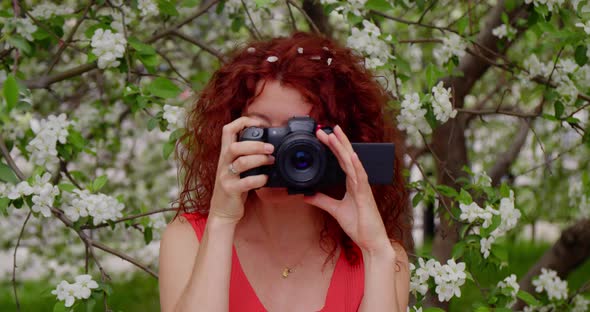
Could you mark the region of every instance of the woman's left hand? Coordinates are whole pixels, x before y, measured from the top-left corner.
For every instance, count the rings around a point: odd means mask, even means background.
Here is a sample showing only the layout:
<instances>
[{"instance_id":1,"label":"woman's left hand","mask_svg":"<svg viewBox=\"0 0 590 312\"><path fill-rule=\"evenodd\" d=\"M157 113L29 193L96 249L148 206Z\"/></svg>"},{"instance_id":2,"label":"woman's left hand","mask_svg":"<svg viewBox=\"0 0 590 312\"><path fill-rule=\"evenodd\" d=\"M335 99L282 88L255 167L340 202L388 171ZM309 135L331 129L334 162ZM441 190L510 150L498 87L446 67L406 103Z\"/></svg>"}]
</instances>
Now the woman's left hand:
<instances>
[{"instance_id":1,"label":"woman's left hand","mask_svg":"<svg viewBox=\"0 0 590 312\"><path fill-rule=\"evenodd\" d=\"M350 142L340 127L336 126L332 134L328 135L322 130L318 130L316 134L319 140L330 148L338 160L340 166L346 174L346 193L342 199L338 200L321 193L304 197L304 202L319 207L332 215L351 239L360 247L363 252L376 253L385 250L391 250L392 246L387 234L368 180L367 174L358 156L354 151Z\"/></svg>"}]
</instances>

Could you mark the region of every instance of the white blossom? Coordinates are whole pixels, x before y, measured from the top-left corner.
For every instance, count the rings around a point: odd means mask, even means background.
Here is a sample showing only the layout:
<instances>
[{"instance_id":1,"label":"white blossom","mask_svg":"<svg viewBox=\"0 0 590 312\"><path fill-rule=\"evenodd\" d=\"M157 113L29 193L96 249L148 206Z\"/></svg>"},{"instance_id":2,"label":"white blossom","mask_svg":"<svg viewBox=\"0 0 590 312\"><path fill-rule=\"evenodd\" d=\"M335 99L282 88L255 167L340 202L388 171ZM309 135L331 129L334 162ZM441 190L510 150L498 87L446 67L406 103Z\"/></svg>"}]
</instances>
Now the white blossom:
<instances>
[{"instance_id":1,"label":"white blossom","mask_svg":"<svg viewBox=\"0 0 590 312\"><path fill-rule=\"evenodd\" d=\"M397 118L399 130L406 130L407 133L414 136L419 137L419 131L425 134L430 134L432 131L425 117L426 113L426 109L422 108L419 96L416 92L408 95L404 95L404 99L401 104L401 111Z\"/></svg>"},{"instance_id":2,"label":"white blossom","mask_svg":"<svg viewBox=\"0 0 590 312\"><path fill-rule=\"evenodd\" d=\"M156 16L159 14L159 10L157 4L154 0L138 0L138 9L142 12L139 14L143 17Z\"/></svg>"},{"instance_id":3,"label":"white blossom","mask_svg":"<svg viewBox=\"0 0 590 312\"><path fill-rule=\"evenodd\" d=\"M526 5L527 4L534 3L535 7L536 6L546 5L549 11L551 12L555 9L556 10L561 6L563 5L565 0L525 0Z\"/></svg>"},{"instance_id":4,"label":"white blossom","mask_svg":"<svg viewBox=\"0 0 590 312\"><path fill-rule=\"evenodd\" d=\"M572 312L587 312L590 304L590 300L589 300L585 298L580 294L579 294L574 297L573 301L573 305Z\"/></svg>"},{"instance_id":5,"label":"white blossom","mask_svg":"<svg viewBox=\"0 0 590 312\"><path fill-rule=\"evenodd\" d=\"M445 265L441 265L438 261L431 259L426 262L424 262L423 258L418 258L419 267L417 268L412 264L410 267L412 273L410 283L411 291L415 294L418 292L425 295L428 290L428 280L432 277L437 285L435 291L438 295L439 301L449 301L453 296L461 297L461 292L460 287L464 284L467 275L465 271L466 266L464 262L456 263L454 259L449 259Z\"/></svg>"},{"instance_id":6,"label":"white blossom","mask_svg":"<svg viewBox=\"0 0 590 312\"><path fill-rule=\"evenodd\" d=\"M67 281L63 280L57 285L56 289L52 290L51 293L57 296L57 299L61 301L65 301L65 305L66 307L70 307L74 304L75 300L76 286L67 282Z\"/></svg>"},{"instance_id":7,"label":"white blossom","mask_svg":"<svg viewBox=\"0 0 590 312\"><path fill-rule=\"evenodd\" d=\"M511 296L513 300L507 304L509 307L516 303L516 296L518 292L520 289L520 287L516 279L516 275L515 274L511 274L511 275L507 277L503 280L499 282L498 281L497 287L501 289L509 289L510 291L510 296Z\"/></svg>"},{"instance_id":8,"label":"white blossom","mask_svg":"<svg viewBox=\"0 0 590 312\"><path fill-rule=\"evenodd\" d=\"M517 31L516 30L508 25L504 24L501 25L497 27L492 30L492 34L500 39L504 37L508 37L509 34L513 34Z\"/></svg>"},{"instance_id":9,"label":"white blossom","mask_svg":"<svg viewBox=\"0 0 590 312\"><path fill-rule=\"evenodd\" d=\"M385 41L379 38L381 34L380 29L374 24L367 20L363 20L363 30L356 27L352 28L351 34L347 39L347 46L352 49L364 54L366 56L365 63L365 67L369 69L374 69L385 64L390 59L396 58L390 53L390 49Z\"/></svg>"},{"instance_id":10,"label":"white blossom","mask_svg":"<svg viewBox=\"0 0 590 312\"><path fill-rule=\"evenodd\" d=\"M57 154L57 141L65 145L68 134L67 127L74 122L66 121L67 116L63 113L58 116L50 115L47 119L39 121L35 119L31 120L31 128L36 135L27 145L26 150L30 152L34 163L41 166L51 169L58 163Z\"/></svg>"},{"instance_id":11,"label":"white blossom","mask_svg":"<svg viewBox=\"0 0 590 312\"><path fill-rule=\"evenodd\" d=\"M172 131L180 128L184 128L185 124L185 119L186 111L184 107L176 106L165 104L163 108L164 113L163 114L163 118L168 121L168 130Z\"/></svg>"},{"instance_id":12,"label":"white blossom","mask_svg":"<svg viewBox=\"0 0 590 312\"><path fill-rule=\"evenodd\" d=\"M443 82L439 81L437 85L432 88L433 98L432 106L436 119L444 123L450 118L454 118L457 114L457 110L452 108L453 106L450 100L451 96L451 88L445 89L443 86Z\"/></svg>"},{"instance_id":13,"label":"white blossom","mask_svg":"<svg viewBox=\"0 0 590 312\"><path fill-rule=\"evenodd\" d=\"M37 26L33 23L31 19L27 17L23 18L15 18L17 17L10 18L6 18L0 17L0 23L5 25L1 29L2 36L6 36L14 30L21 36L29 41L33 41L34 39L31 35L37 30Z\"/></svg>"},{"instance_id":14,"label":"white blossom","mask_svg":"<svg viewBox=\"0 0 590 312\"><path fill-rule=\"evenodd\" d=\"M458 57L462 57L465 53L466 45L461 36L454 33L449 33L449 35L443 38L442 46L438 47L433 50L433 54L436 60L440 64L445 64L454 54Z\"/></svg>"},{"instance_id":15,"label":"white blossom","mask_svg":"<svg viewBox=\"0 0 590 312\"><path fill-rule=\"evenodd\" d=\"M575 26L583 28L583 29L585 33L590 35L590 20L583 23L576 23Z\"/></svg>"},{"instance_id":16,"label":"white blossom","mask_svg":"<svg viewBox=\"0 0 590 312\"><path fill-rule=\"evenodd\" d=\"M76 299L85 299L89 298L93 289L98 288L98 283L93 280L91 276L87 274L75 276L75 283L71 284L64 280L62 280L55 289L50 292L58 297L56 298L61 301L65 301L65 306L70 307L74 304Z\"/></svg>"},{"instance_id":17,"label":"white blossom","mask_svg":"<svg viewBox=\"0 0 590 312\"><path fill-rule=\"evenodd\" d=\"M487 258L489 256L492 243L495 241L495 237L493 236L488 237L490 238L481 238L480 243L480 251L482 254L484 258Z\"/></svg>"},{"instance_id":18,"label":"white blossom","mask_svg":"<svg viewBox=\"0 0 590 312\"><path fill-rule=\"evenodd\" d=\"M73 13L73 8L66 5L57 5L53 3L49 2L47 3L40 3L33 6L33 8L30 12L31 15L38 19L48 19L54 16L59 16Z\"/></svg>"},{"instance_id":19,"label":"white blossom","mask_svg":"<svg viewBox=\"0 0 590 312\"><path fill-rule=\"evenodd\" d=\"M477 171L479 172L475 172L473 178L473 184L475 184L481 187L491 187L491 179L487 174L485 171Z\"/></svg>"},{"instance_id":20,"label":"white blossom","mask_svg":"<svg viewBox=\"0 0 590 312\"><path fill-rule=\"evenodd\" d=\"M72 193L65 193L62 202L62 209L71 220L75 222L79 217L90 216L93 218L93 224L97 225L107 220L115 220L122 217L122 211L125 205L116 199L101 193L95 194L90 193L88 190L81 190L77 189Z\"/></svg>"},{"instance_id":21,"label":"white blossom","mask_svg":"<svg viewBox=\"0 0 590 312\"><path fill-rule=\"evenodd\" d=\"M117 67L121 63L116 59L123 57L126 47L127 42L123 34L118 33L114 33L109 29L105 30L100 28L95 31L91 41L92 51L98 58L98 67L102 69L110 67Z\"/></svg>"},{"instance_id":22,"label":"white blossom","mask_svg":"<svg viewBox=\"0 0 590 312\"><path fill-rule=\"evenodd\" d=\"M51 217L51 209L50 209L53 205L54 200L57 195L59 195L59 188L50 184L51 183L45 183L40 189L38 193L32 197L32 202L35 204L30 208L35 212L40 212L45 217Z\"/></svg>"},{"instance_id":23,"label":"white blossom","mask_svg":"<svg viewBox=\"0 0 590 312\"><path fill-rule=\"evenodd\" d=\"M326 5L338 3L340 5L333 9L337 12L347 18L349 12L353 13L356 16L363 16L365 9L365 4L368 0L350 0L342 2L335 0L320 0L321 5Z\"/></svg>"},{"instance_id":24,"label":"white blossom","mask_svg":"<svg viewBox=\"0 0 590 312\"><path fill-rule=\"evenodd\" d=\"M535 287L535 291L540 293L544 291L546 292L550 300L558 299L558 300L567 298L568 288L567 281L564 281L559 278L556 271L550 269L542 268L542 272L541 275L534 279L532 283Z\"/></svg>"}]
</instances>

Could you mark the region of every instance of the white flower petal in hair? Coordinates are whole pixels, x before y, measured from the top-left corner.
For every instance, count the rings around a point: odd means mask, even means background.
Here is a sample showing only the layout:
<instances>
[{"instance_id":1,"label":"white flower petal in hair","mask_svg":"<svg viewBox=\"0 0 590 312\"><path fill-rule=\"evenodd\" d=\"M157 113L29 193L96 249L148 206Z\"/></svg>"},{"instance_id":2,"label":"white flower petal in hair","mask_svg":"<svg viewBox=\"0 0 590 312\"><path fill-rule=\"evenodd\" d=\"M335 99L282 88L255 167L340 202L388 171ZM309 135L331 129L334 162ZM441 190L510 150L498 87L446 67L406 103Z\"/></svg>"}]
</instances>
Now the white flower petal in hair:
<instances>
[{"instance_id":1,"label":"white flower petal in hair","mask_svg":"<svg viewBox=\"0 0 590 312\"><path fill-rule=\"evenodd\" d=\"M311 56L310 59L313 60L321 60L321 56L317 55L313 56Z\"/></svg>"},{"instance_id":2,"label":"white flower petal in hair","mask_svg":"<svg viewBox=\"0 0 590 312\"><path fill-rule=\"evenodd\" d=\"M331 64L332 60L332 58L328 58L327 61L328 66Z\"/></svg>"},{"instance_id":3,"label":"white flower petal in hair","mask_svg":"<svg viewBox=\"0 0 590 312\"><path fill-rule=\"evenodd\" d=\"M267 59L267 61L273 63L271 62L276 62L278 59L278 57L276 56L269 56Z\"/></svg>"},{"instance_id":4,"label":"white flower petal in hair","mask_svg":"<svg viewBox=\"0 0 590 312\"><path fill-rule=\"evenodd\" d=\"M329 48L328 48L325 46L322 47L322 48L327 51L330 51Z\"/></svg>"},{"instance_id":5,"label":"white flower petal in hair","mask_svg":"<svg viewBox=\"0 0 590 312\"><path fill-rule=\"evenodd\" d=\"M302 47L298 47L297 50L297 51L299 54L303 54L303 48Z\"/></svg>"},{"instance_id":6,"label":"white flower petal in hair","mask_svg":"<svg viewBox=\"0 0 590 312\"><path fill-rule=\"evenodd\" d=\"M253 47L249 47L247 50L248 53L253 53L257 50Z\"/></svg>"}]
</instances>

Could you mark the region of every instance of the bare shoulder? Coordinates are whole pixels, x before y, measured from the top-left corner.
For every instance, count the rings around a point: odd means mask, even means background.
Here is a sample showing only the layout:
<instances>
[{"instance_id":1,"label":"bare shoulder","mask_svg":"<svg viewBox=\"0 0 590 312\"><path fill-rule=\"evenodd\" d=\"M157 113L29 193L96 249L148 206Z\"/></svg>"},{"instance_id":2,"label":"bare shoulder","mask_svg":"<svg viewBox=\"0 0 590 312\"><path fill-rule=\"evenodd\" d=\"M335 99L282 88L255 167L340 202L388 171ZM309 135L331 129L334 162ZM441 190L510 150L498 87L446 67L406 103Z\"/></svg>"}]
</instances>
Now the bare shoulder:
<instances>
[{"instance_id":1,"label":"bare shoulder","mask_svg":"<svg viewBox=\"0 0 590 312\"><path fill-rule=\"evenodd\" d=\"M162 235L162 240L166 235L168 238L183 239L185 238L195 240L198 245L198 240L193 228L190 222L183 216L178 216L168 223Z\"/></svg>"},{"instance_id":2,"label":"bare shoulder","mask_svg":"<svg viewBox=\"0 0 590 312\"><path fill-rule=\"evenodd\" d=\"M182 216L178 216L172 222L168 223L161 237L159 255L159 284L161 311L172 311L191 275L195 260L197 255L199 243L197 236L189 221Z\"/></svg>"}]
</instances>

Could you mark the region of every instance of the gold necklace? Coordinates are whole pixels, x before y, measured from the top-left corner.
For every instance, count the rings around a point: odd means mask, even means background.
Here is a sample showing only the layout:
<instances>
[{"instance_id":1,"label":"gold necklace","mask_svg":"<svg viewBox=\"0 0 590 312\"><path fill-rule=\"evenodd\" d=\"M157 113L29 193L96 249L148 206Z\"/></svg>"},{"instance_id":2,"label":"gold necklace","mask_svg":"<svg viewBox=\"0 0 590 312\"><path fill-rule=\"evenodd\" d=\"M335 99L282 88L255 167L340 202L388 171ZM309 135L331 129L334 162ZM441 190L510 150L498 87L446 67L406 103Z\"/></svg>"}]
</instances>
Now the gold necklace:
<instances>
[{"instance_id":1,"label":"gold necklace","mask_svg":"<svg viewBox=\"0 0 590 312\"><path fill-rule=\"evenodd\" d=\"M307 248L305 252L301 257L299 261L294 265L290 266L286 264L282 270L281 277L285 280L289 275L295 271L294 269L301 264L305 257L314 245L315 244L311 244L310 247ZM271 237L267 230L264 227L259 217L257 212L255 211L256 216L258 223L269 239L270 242L271 240L272 249L275 250L274 244L270 238ZM282 263L284 261L277 261L276 257L271 253L272 256L278 263Z\"/></svg>"}]
</instances>

